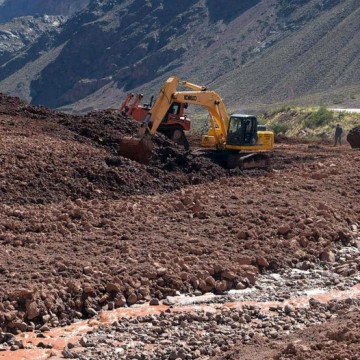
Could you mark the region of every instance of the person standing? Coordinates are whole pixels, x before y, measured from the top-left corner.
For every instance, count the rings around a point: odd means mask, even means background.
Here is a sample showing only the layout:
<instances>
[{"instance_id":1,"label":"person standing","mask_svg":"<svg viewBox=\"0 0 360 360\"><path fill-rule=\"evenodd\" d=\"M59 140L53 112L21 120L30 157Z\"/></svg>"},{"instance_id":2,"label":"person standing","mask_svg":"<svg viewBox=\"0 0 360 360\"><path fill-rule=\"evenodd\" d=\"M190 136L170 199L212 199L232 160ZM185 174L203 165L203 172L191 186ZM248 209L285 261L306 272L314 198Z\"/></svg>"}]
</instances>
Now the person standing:
<instances>
[{"instance_id":1,"label":"person standing","mask_svg":"<svg viewBox=\"0 0 360 360\"><path fill-rule=\"evenodd\" d=\"M341 145L341 139L343 131L342 126L341 128L340 124L337 124L335 130L335 142L334 146L336 146L339 141L339 145Z\"/></svg>"}]
</instances>

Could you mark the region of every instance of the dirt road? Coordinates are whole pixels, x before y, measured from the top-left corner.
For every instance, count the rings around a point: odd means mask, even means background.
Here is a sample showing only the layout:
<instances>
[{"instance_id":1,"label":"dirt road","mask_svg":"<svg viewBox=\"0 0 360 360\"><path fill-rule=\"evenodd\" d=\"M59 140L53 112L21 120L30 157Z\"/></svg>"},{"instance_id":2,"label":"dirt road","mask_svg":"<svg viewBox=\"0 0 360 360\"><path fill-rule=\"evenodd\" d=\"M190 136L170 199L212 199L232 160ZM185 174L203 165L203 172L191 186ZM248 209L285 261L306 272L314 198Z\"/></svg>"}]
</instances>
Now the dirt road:
<instances>
[{"instance_id":1,"label":"dirt road","mask_svg":"<svg viewBox=\"0 0 360 360\"><path fill-rule=\"evenodd\" d=\"M179 149L160 136L155 139L157 151L150 164L145 166L117 156L118 137L134 132L134 125L113 112L99 112L80 117L54 113L44 108L33 108L16 99L0 96L0 158L2 169L0 176L0 325L4 335L0 335L0 348L15 350L24 346L10 335L25 331L45 332L49 329L98 315L99 311L145 303L161 301L180 293L198 295L209 293L222 295L233 289L243 290L256 288L260 277L286 272L295 269L302 271L330 271L331 277L318 285L345 290L357 284L359 267L358 253L350 250L359 248L358 230L360 214L360 153L346 145L336 148L321 144L283 143L278 145L272 156L272 168L268 171L228 171L207 159ZM273 293L264 289L262 301L272 300L281 301L294 294L284 285ZM136 352L121 352L123 358L135 358ZM219 351L224 353L237 346L234 342ZM164 352L156 358L168 358L169 353ZM92 352L87 358L102 358ZM353 304L346 304L346 312L351 311ZM295 285L301 290L304 282ZM208 353L206 358L220 354ZM116 358L112 352L108 358Z\"/></svg>"},{"instance_id":2,"label":"dirt road","mask_svg":"<svg viewBox=\"0 0 360 360\"><path fill-rule=\"evenodd\" d=\"M346 109L336 108L332 108L330 109L331 111L340 112L356 113L360 113L360 109L356 108L351 109L351 108Z\"/></svg>"}]
</instances>

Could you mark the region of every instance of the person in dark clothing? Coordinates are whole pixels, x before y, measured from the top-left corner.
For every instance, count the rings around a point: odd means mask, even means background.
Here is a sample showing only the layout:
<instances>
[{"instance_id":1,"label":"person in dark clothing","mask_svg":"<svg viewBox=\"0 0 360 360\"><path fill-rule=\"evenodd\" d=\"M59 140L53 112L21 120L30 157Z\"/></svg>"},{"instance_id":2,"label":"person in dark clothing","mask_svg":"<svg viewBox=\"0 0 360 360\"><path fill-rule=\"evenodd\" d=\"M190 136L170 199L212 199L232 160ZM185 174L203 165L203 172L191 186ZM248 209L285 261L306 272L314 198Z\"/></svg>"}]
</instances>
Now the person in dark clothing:
<instances>
[{"instance_id":1,"label":"person in dark clothing","mask_svg":"<svg viewBox=\"0 0 360 360\"><path fill-rule=\"evenodd\" d=\"M341 126L339 125L341 124L337 124L336 128L335 129L335 142L334 146L336 146L339 141L339 145L341 145L341 138L343 130Z\"/></svg>"}]
</instances>

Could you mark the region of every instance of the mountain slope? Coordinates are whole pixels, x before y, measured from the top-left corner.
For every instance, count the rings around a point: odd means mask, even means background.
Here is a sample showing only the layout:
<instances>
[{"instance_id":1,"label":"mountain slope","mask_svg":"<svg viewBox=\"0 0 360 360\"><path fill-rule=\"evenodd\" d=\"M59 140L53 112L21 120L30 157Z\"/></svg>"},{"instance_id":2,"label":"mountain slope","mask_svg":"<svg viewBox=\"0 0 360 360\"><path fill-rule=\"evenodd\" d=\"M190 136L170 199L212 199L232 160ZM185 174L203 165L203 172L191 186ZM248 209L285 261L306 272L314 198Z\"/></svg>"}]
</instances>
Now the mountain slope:
<instances>
[{"instance_id":1,"label":"mountain slope","mask_svg":"<svg viewBox=\"0 0 360 360\"><path fill-rule=\"evenodd\" d=\"M61 30L61 26L67 21L70 16L84 8L89 2L89 0L77 0L73 1L67 0L48 1L42 0L0 0L0 66L6 65L8 61L17 65L15 67L11 66L2 72L0 76L4 78L31 62L49 49L49 45L56 34ZM16 94L21 95L23 93L14 91ZM20 85L23 82L20 77ZM18 89L23 87L17 86ZM27 53L29 50L30 56Z\"/></svg>"},{"instance_id":2,"label":"mountain slope","mask_svg":"<svg viewBox=\"0 0 360 360\"><path fill-rule=\"evenodd\" d=\"M178 3L156 0L150 2L145 0L99 1L93 0L83 12L77 14L64 24L59 34L51 37L45 35L35 44L0 67L0 90L15 94L19 91L17 81L21 81L22 95L27 94L26 99L36 104L80 110L96 107L102 108L117 105L126 91L140 91L148 95L156 93L160 85L169 75L178 74L181 78L206 85L220 92L230 107L236 109L239 105L253 107L271 103L292 102L310 103L315 102L351 102L357 107L360 90L359 43L359 27L360 3L356 0L289 0L251 0L241 1L229 0L226 7L214 0L184 0ZM44 49L50 62L30 71L32 75L24 80L21 69L40 57L44 58ZM60 49L57 55L49 55L53 50Z\"/></svg>"},{"instance_id":3,"label":"mountain slope","mask_svg":"<svg viewBox=\"0 0 360 360\"><path fill-rule=\"evenodd\" d=\"M7 22L15 18L24 16L45 15L43 14L52 15L63 15L67 16L71 15L85 7L89 2L89 0L17 0L4 0L0 2L0 22Z\"/></svg>"},{"instance_id":4,"label":"mountain slope","mask_svg":"<svg viewBox=\"0 0 360 360\"><path fill-rule=\"evenodd\" d=\"M35 42L45 33L57 32L60 25L66 21L66 17L57 15L53 16L44 15L35 17L27 16L16 18L4 24L0 24L0 37L1 41L0 46L0 65L5 63L11 59L17 52L21 51L24 47L29 46Z\"/></svg>"},{"instance_id":5,"label":"mountain slope","mask_svg":"<svg viewBox=\"0 0 360 360\"><path fill-rule=\"evenodd\" d=\"M255 98L265 102L268 97L273 101L290 100L307 94L323 92L327 94L329 90L337 89L340 95L342 87L354 86L359 88L360 82L359 56L360 52L360 24L358 20L360 15L360 4L355 1L347 1L345 6L340 5L326 11L320 12L298 31L291 31L282 41L277 43L262 56L248 64L243 68L238 68L220 78L215 84L221 89L221 84L227 84L230 88L235 86L243 96L242 98L249 101ZM248 87L249 83L256 83L256 86ZM243 79L238 83L236 79Z\"/></svg>"}]
</instances>

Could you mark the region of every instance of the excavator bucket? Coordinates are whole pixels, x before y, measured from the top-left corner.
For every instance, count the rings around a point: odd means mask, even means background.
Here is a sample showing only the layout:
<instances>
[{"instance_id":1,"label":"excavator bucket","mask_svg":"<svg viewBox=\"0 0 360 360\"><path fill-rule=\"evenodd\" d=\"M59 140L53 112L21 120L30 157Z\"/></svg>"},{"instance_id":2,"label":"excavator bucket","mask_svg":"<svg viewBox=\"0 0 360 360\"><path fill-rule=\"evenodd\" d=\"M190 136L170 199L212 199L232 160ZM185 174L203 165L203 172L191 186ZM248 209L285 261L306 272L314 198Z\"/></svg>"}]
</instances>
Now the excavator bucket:
<instances>
[{"instance_id":1,"label":"excavator bucket","mask_svg":"<svg viewBox=\"0 0 360 360\"><path fill-rule=\"evenodd\" d=\"M120 140L119 155L130 159L138 162L145 165L149 163L153 149L153 145L150 139L144 138L140 139L131 137L125 137Z\"/></svg>"}]
</instances>

